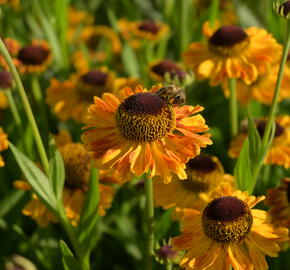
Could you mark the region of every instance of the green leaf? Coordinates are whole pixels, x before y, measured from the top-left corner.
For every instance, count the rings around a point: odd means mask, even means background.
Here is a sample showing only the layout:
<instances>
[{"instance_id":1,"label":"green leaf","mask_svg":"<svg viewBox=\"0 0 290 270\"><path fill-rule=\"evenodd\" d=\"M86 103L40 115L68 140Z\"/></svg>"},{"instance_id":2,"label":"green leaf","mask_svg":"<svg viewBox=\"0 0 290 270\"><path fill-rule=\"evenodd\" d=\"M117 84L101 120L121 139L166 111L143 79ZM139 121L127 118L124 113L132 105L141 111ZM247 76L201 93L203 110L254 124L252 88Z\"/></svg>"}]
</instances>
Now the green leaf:
<instances>
[{"instance_id":1,"label":"green leaf","mask_svg":"<svg viewBox=\"0 0 290 270\"><path fill-rule=\"evenodd\" d=\"M238 189L245 191L246 190L250 192L253 185L252 181L252 177L251 164L249 154L249 141L247 138L244 143L239 157L236 164L234 171L234 175L236 179L236 184Z\"/></svg>"},{"instance_id":2,"label":"green leaf","mask_svg":"<svg viewBox=\"0 0 290 270\"><path fill-rule=\"evenodd\" d=\"M11 143L9 145L12 152L18 164L25 176L33 191L46 206L52 210L55 211L56 207L56 199L51 189L48 179L44 173L27 157L21 152Z\"/></svg>"},{"instance_id":3,"label":"green leaf","mask_svg":"<svg viewBox=\"0 0 290 270\"><path fill-rule=\"evenodd\" d=\"M50 146L49 153L50 151L49 171L49 181L51 185L53 191L57 200L61 200L62 196L64 183L65 179L65 171L62 157L60 153L57 149L53 138L50 141Z\"/></svg>"},{"instance_id":4,"label":"green leaf","mask_svg":"<svg viewBox=\"0 0 290 270\"><path fill-rule=\"evenodd\" d=\"M23 197L25 193L25 191L21 190L14 190L11 192L5 197L0 201L0 218L2 218L12 210L15 206Z\"/></svg>"},{"instance_id":5,"label":"green leaf","mask_svg":"<svg viewBox=\"0 0 290 270\"><path fill-rule=\"evenodd\" d=\"M249 113L247 113L248 125L248 129L249 147L249 155L251 160L255 163L260 160L259 159L261 154L261 138L259 134L255 124Z\"/></svg>"},{"instance_id":6,"label":"green leaf","mask_svg":"<svg viewBox=\"0 0 290 270\"><path fill-rule=\"evenodd\" d=\"M126 70L129 76L136 77L140 77L139 71L139 67L138 62L134 51L126 42L123 46L122 55L122 59Z\"/></svg>"},{"instance_id":7,"label":"green leaf","mask_svg":"<svg viewBox=\"0 0 290 270\"><path fill-rule=\"evenodd\" d=\"M89 251L93 247L90 243L94 237L94 233L97 222L99 215L98 216L99 196L99 189L98 174L96 169L92 167L90 180L84 203L82 210L79 224L78 229L79 243L86 243L85 248Z\"/></svg>"},{"instance_id":8,"label":"green leaf","mask_svg":"<svg viewBox=\"0 0 290 270\"><path fill-rule=\"evenodd\" d=\"M60 240L60 247L62 255L62 259L63 265L65 270L83 270L82 268L77 261L73 254L69 248L63 240Z\"/></svg>"}]
</instances>

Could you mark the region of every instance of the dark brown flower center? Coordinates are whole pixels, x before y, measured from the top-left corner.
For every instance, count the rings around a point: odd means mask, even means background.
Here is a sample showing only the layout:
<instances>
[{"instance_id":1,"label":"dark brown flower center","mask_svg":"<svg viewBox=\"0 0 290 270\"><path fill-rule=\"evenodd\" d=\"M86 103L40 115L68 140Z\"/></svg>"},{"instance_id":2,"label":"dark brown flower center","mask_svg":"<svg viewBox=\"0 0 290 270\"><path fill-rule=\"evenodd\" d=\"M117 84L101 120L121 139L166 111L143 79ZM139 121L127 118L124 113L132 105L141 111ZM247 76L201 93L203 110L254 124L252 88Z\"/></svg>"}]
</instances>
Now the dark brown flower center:
<instances>
[{"instance_id":1,"label":"dark brown flower center","mask_svg":"<svg viewBox=\"0 0 290 270\"><path fill-rule=\"evenodd\" d=\"M47 59L49 55L49 51L46 49L40 46L35 45L31 45L21 49L18 54L18 59L23 63L27 65L40 65Z\"/></svg>"},{"instance_id":2,"label":"dark brown flower center","mask_svg":"<svg viewBox=\"0 0 290 270\"><path fill-rule=\"evenodd\" d=\"M228 196L217 198L210 202L207 206L203 212L202 223L203 229L206 235L216 241L225 243L229 242L233 242L237 243L243 240L249 232L253 223L253 218L250 209L246 203L236 197Z\"/></svg>"},{"instance_id":3,"label":"dark brown flower center","mask_svg":"<svg viewBox=\"0 0 290 270\"><path fill-rule=\"evenodd\" d=\"M290 1L287 1L285 2L279 6L279 11L280 13L283 7L283 15L286 16L287 16L290 10Z\"/></svg>"},{"instance_id":4,"label":"dark brown flower center","mask_svg":"<svg viewBox=\"0 0 290 270\"><path fill-rule=\"evenodd\" d=\"M224 26L220 28L210 37L209 42L211 44L215 46L230 47L235 45L236 44L240 43L248 38L247 34L241 27L233 25L227 25L229 26Z\"/></svg>"},{"instance_id":5,"label":"dark brown flower center","mask_svg":"<svg viewBox=\"0 0 290 270\"><path fill-rule=\"evenodd\" d=\"M260 136L263 137L265 131L266 125L267 122L263 120L261 121L259 121L257 125L257 129ZM279 123L275 122L276 126L275 130L275 134L274 137L278 137L282 135L284 133L284 129Z\"/></svg>"},{"instance_id":6,"label":"dark brown flower center","mask_svg":"<svg viewBox=\"0 0 290 270\"><path fill-rule=\"evenodd\" d=\"M127 112L131 114L135 114L140 115L144 114L149 115L157 115L161 113L163 108L167 107L167 103L162 99L156 95L149 93L140 93L131 96L124 100L122 104L122 108Z\"/></svg>"},{"instance_id":7,"label":"dark brown flower center","mask_svg":"<svg viewBox=\"0 0 290 270\"><path fill-rule=\"evenodd\" d=\"M287 195L287 199L289 204L290 202L290 181L284 181L285 186L286 184L287 191L286 189Z\"/></svg>"},{"instance_id":8,"label":"dark brown flower center","mask_svg":"<svg viewBox=\"0 0 290 270\"><path fill-rule=\"evenodd\" d=\"M170 60L164 60L159 63L153 66L152 69L153 72L163 77L164 77L166 73L169 73L171 79L172 79L176 76L181 80L185 78L186 74L186 72L182 70L178 67L176 63Z\"/></svg>"},{"instance_id":9,"label":"dark brown flower center","mask_svg":"<svg viewBox=\"0 0 290 270\"><path fill-rule=\"evenodd\" d=\"M116 114L116 124L125 139L140 142L153 142L163 137L175 127L175 114L171 106L167 104L165 100L154 94L150 93L139 93L126 98L120 105Z\"/></svg>"},{"instance_id":10,"label":"dark brown flower center","mask_svg":"<svg viewBox=\"0 0 290 270\"><path fill-rule=\"evenodd\" d=\"M13 79L11 73L7 71L0 71L0 88L5 89L11 88Z\"/></svg>"},{"instance_id":11,"label":"dark brown flower center","mask_svg":"<svg viewBox=\"0 0 290 270\"><path fill-rule=\"evenodd\" d=\"M86 188L89 180L91 164L91 158L86 150L83 145L76 143L70 143L63 146L60 150L64 162L65 172L65 186L70 189L78 189L78 188L82 189Z\"/></svg>"},{"instance_id":12,"label":"dark brown flower center","mask_svg":"<svg viewBox=\"0 0 290 270\"><path fill-rule=\"evenodd\" d=\"M100 43L101 38L100 35L95 35L97 34L90 36L86 43L89 50L94 51L96 50Z\"/></svg>"},{"instance_id":13,"label":"dark brown flower center","mask_svg":"<svg viewBox=\"0 0 290 270\"><path fill-rule=\"evenodd\" d=\"M108 76L108 74L104 72L96 70L97 71L91 71L85 74L81 77L81 80L85 83L89 85L96 86L104 86L106 83Z\"/></svg>"},{"instance_id":14,"label":"dark brown flower center","mask_svg":"<svg viewBox=\"0 0 290 270\"><path fill-rule=\"evenodd\" d=\"M138 29L143 31L148 32L155 34L160 30L160 27L153 22L151 21L145 21L141 23L138 27Z\"/></svg>"},{"instance_id":15,"label":"dark brown flower center","mask_svg":"<svg viewBox=\"0 0 290 270\"><path fill-rule=\"evenodd\" d=\"M209 157L204 155L200 155L188 161L189 162L186 165L188 169L200 171L207 173L211 172L215 170L217 166L215 162Z\"/></svg>"}]
</instances>

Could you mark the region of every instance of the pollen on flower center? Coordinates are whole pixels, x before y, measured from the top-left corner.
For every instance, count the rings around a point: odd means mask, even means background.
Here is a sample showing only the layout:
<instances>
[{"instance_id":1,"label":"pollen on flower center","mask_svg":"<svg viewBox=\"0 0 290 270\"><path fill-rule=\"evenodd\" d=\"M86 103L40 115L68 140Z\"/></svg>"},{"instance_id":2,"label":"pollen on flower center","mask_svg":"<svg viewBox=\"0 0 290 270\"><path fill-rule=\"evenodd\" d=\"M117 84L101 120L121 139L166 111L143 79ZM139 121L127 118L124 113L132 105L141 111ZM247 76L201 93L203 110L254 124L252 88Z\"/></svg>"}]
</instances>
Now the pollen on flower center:
<instances>
[{"instance_id":1,"label":"pollen on flower center","mask_svg":"<svg viewBox=\"0 0 290 270\"><path fill-rule=\"evenodd\" d=\"M257 129L260 136L263 137L265 131L266 125L266 121L262 120L263 121L259 121L257 125ZM276 125L274 137L278 137L282 135L284 133L284 129L279 123L275 122L275 126Z\"/></svg>"},{"instance_id":2,"label":"pollen on flower center","mask_svg":"<svg viewBox=\"0 0 290 270\"><path fill-rule=\"evenodd\" d=\"M160 27L153 22L149 21L145 21L141 23L138 27L138 29L143 31L148 32L155 34L160 30Z\"/></svg>"},{"instance_id":3,"label":"pollen on flower center","mask_svg":"<svg viewBox=\"0 0 290 270\"><path fill-rule=\"evenodd\" d=\"M246 237L250 230L252 226L253 222L253 218L250 209L246 203L236 197L226 196L218 198L211 201L203 211L202 220L202 227L205 234L209 237L213 239L218 242L226 243L233 242L237 243L241 241Z\"/></svg>"},{"instance_id":4,"label":"pollen on flower center","mask_svg":"<svg viewBox=\"0 0 290 270\"><path fill-rule=\"evenodd\" d=\"M152 142L162 138L174 129L175 125L175 114L171 106L158 96L151 93L139 93L126 98L120 105L116 114L116 124L121 133L126 140L130 140L138 142Z\"/></svg>"},{"instance_id":5,"label":"pollen on flower center","mask_svg":"<svg viewBox=\"0 0 290 270\"><path fill-rule=\"evenodd\" d=\"M83 145L76 143L68 143L60 149L64 163L65 171L65 184L66 188L73 189L78 189L78 188L82 189L86 188L89 180L91 164L91 158L89 154L86 150Z\"/></svg>"},{"instance_id":6,"label":"pollen on flower center","mask_svg":"<svg viewBox=\"0 0 290 270\"><path fill-rule=\"evenodd\" d=\"M246 32L241 28L237 26L231 25L227 25L229 26L224 26L220 28L210 37L209 42L209 49L214 52L222 55L223 56L227 56L236 55L240 53L246 48L248 47L249 43L249 38Z\"/></svg>"},{"instance_id":7,"label":"pollen on flower center","mask_svg":"<svg viewBox=\"0 0 290 270\"><path fill-rule=\"evenodd\" d=\"M48 57L49 53L49 51L44 48L40 46L35 45L31 45L21 49L18 54L18 59L22 62L27 65L39 65L43 63Z\"/></svg>"}]
</instances>

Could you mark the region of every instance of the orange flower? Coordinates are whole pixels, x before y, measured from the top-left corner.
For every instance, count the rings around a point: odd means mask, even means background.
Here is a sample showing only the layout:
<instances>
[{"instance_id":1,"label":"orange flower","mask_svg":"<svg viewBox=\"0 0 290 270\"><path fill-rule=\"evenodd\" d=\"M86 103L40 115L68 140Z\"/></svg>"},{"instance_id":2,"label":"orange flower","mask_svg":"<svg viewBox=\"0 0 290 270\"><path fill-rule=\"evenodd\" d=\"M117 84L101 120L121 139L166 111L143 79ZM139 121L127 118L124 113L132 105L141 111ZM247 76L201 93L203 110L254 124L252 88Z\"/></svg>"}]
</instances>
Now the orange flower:
<instances>
[{"instance_id":1,"label":"orange flower","mask_svg":"<svg viewBox=\"0 0 290 270\"><path fill-rule=\"evenodd\" d=\"M78 224L88 185L90 175L91 163L91 158L89 154L85 149L84 146L78 143L72 143L66 132L61 132L60 137L62 138L57 138L57 143L61 145L59 148L61 154L64 162L65 172L65 184L63 192L63 202L67 216L75 227ZM41 203L35 194L33 194L32 199L25 207L23 210L23 214L32 218L41 226L46 226L50 223L58 222L57 218ZM98 210L98 214L103 217L106 213L106 209L110 207L113 199L114 189L110 186L99 183L100 200ZM29 190L30 186L24 181L16 181L14 184L17 189ZM100 182L103 180L100 177ZM103 175L107 178L106 174ZM68 143L65 143L66 139Z\"/></svg>"},{"instance_id":2,"label":"orange flower","mask_svg":"<svg viewBox=\"0 0 290 270\"><path fill-rule=\"evenodd\" d=\"M286 115L276 117L276 127L275 136L272 145L269 150L264 160L265 164L272 164L284 166L286 168L290 168L290 116ZM244 142L247 137L247 133L242 132L234 138L230 145L230 148L228 153L231 158L236 158L239 156L242 146ZM263 118L256 123L257 129L261 137L263 136L265 130L266 122Z\"/></svg>"},{"instance_id":3,"label":"orange flower","mask_svg":"<svg viewBox=\"0 0 290 270\"><path fill-rule=\"evenodd\" d=\"M184 208L201 209L209 202L212 192L219 189L222 185L227 184L233 186L234 181L232 176L224 173L224 170L219 160L215 156L200 155L190 160L186 164L187 180L180 180L174 176L169 184L165 184L159 179L153 180L155 206L161 206L166 209L173 207Z\"/></svg>"},{"instance_id":4,"label":"orange flower","mask_svg":"<svg viewBox=\"0 0 290 270\"><path fill-rule=\"evenodd\" d=\"M125 19L119 19L118 24L121 34L126 41L127 39L133 48L138 48L140 47L140 43L142 40L146 40L152 42L157 42L164 38L168 35L169 31L169 26L163 23L150 21L146 21L132 22L128 21Z\"/></svg>"},{"instance_id":5,"label":"orange flower","mask_svg":"<svg viewBox=\"0 0 290 270\"><path fill-rule=\"evenodd\" d=\"M7 135L0 126L0 152L1 152L7 149L9 144L7 137ZM0 167L3 167L5 164L3 159L0 154Z\"/></svg>"},{"instance_id":6,"label":"orange flower","mask_svg":"<svg viewBox=\"0 0 290 270\"><path fill-rule=\"evenodd\" d=\"M0 110L3 110L7 108L8 106L8 101L6 97L5 93L0 91Z\"/></svg>"},{"instance_id":7,"label":"orange flower","mask_svg":"<svg viewBox=\"0 0 290 270\"><path fill-rule=\"evenodd\" d=\"M89 107L89 112L86 121L85 132L81 135L86 147L92 154L95 161L95 167L102 169L113 169L117 170L121 181L127 181L134 175L139 176L150 171L150 177L159 176L167 183L171 181L172 174L175 174L182 179L186 178L185 165L189 158L197 156L200 152L200 147L206 147L211 141L208 134L202 135L197 134L209 130L202 116L198 114L194 115L204 109L200 106L175 106L153 93L161 87L153 87L149 92L141 86L137 86L134 91L129 88L125 88L122 93L123 97L119 99L111 93L103 93L102 99L98 97L94 98L95 103Z\"/></svg>"},{"instance_id":8,"label":"orange flower","mask_svg":"<svg viewBox=\"0 0 290 270\"><path fill-rule=\"evenodd\" d=\"M188 50L184 52L183 57L185 64L193 70L198 79L210 79L210 85L214 86L224 82L230 78L235 78L243 80L246 84L250 84L257 79L259 74L266 72L269 65L278 61L281 55L281 47L272 36L263 29L252 27L244 30L238 26L230 25L219 27L209 38L207 44L194 42L189 46Z\"/></svg>"},{"instance_id":9,"label":"orange flower","mask_svg":"<svg viewBox=\"0 0 290 270\"><path fill-rule=\"evenodd\" d=\"M210 270L220 270L229 269L230 265L236 270L252 270L254 269L265 270L269 268L265 259L265 255L277 257L280 249L278 243L288 240L288 230L285 228L275 228L268 222L266 212L261 210L252 209L256 204L264 199L264 196L260 197L248 196L247 192L235 191L227 193L224 192L215 198L206 206L202 212L191 209L184 209L183 214L183 222L182 235L174 238L173 243L175 249L186 251L180 263L181 267L187 270L191 269Z\"/></svg>"},{"instance_id":10,"label":"orange flower","mask_svg":"<svg viewBox=\"0 0 290 270\"><path fill-rule=\"evenodd\" d=\"M19 51L15 60L15 63L21 73L37 73L42 72L46 70L48 65L51 63L51 58L52 58L50 49L46 41L38 41L34 40L31 45L26 46L21 48Z\"/></svg>"},{"instance_id":11,"label":"orange flower","mask_svg":"<svg viewBox=\"0 0 290 270\"><path fill-rule=\"evenodd\" d=\"M101 96L104 91L113 91L113 86L115 75L114 73L107 70L108 69L104 67L97 70L93 70L85 73L81 72L71 75L70 79L66 81L61 82L54 78L51 80L49 88L47 90L47 97L46 101L51 107L53 111L62 121L66 121L70 118L72 118L76 121L83 122L87 112L87 108L93 99L93 96Z\"/></svg>"},{"instance_id":12,"label":"orange flower","mask_svg":"<svg viewBox=\"0 0 290 270\"><path fill-rule=\"evenodd\" d=\"M276 188L272 188L267 191L266 202L267 205L270 206L269 213L271 217L271 222L277 226L284 226L289 228L290 226L290 191L289 193L290 187L290 178L285 178L281 180L281 184L277 187Z\"/></svg>"},{"instance_id":13,"label":"orange flower","mask_svg":"<svg viewBox=\"0 0 290 270\"><path fill-rule=\"evenodd\" d=\"M10 38L4 38L4 40L3 41L9 53L12 57L15 57L18 53L20 49L20 45L19 45L18 41L15 40ZM0 55L0 66L1 66L6 70L10 69L9 68L8 65L6 61L2 55Z\"/></svg>"},{"instance_id":14,"label":"orange flower","mask_svg":"<svg viewBox=\"0 0 290 270\"><path fill-rule=\"evenodd\" d=\"M270 67L269 67L267 72L262 74L258 76L257 80L249 85L245 84L242 80L237 80L236 87L237 93L237 97L241 104L245 105L252 99L256 100L259 102L270 105L272 101L273 96L279 68L279 64L278 63ZM285 66L283 78L280 89L279 96L279 101L290 97L290 92L288 86L290 82L290 68L287 66ZM224 83L223 87L226 96L229 96L229 92L228 85Z\"/></svg>"}]
</instances>

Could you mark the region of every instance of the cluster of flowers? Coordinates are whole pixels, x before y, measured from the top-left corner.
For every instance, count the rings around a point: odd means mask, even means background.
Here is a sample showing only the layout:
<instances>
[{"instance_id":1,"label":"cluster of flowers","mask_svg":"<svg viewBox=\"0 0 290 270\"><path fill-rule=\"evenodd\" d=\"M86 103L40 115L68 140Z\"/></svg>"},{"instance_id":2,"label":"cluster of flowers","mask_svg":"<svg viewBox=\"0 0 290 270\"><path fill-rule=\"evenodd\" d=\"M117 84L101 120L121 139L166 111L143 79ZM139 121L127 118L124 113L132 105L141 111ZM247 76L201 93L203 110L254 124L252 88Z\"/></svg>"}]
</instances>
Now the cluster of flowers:
<instances>
[{"instance_id":1,"label":"cluster of flowers","mask_svg":"<svg viewBox=\"0 0 290 270\"><path fill-rule=\"evenodd\" d=\"M63 80L52 77L46 92L46 102L60 121L65 122L71 119L84 125L81 139L83 144L74 142L68 130L60 130L55 137L56 144L63 158L66 175L63 201L67 215L73 225L77 227L89 179L92 164L100 170L100 192L99 215L104 216L112 201L116 187L144 174L153 179L155 207L174 208L172 219L182 222L182 235L174 238L172 242L175 250L185 250L179 265L186 269L229 269L230 265L235 269L268 269L265 255L277 256L280 249L279 242L287 241L290 216L290 179L284 178L280 187L269 190L266 202L271 207L269 212L251 208L266 198L252 196L235 189L235 178L225 172L223 166L217 157L201 153L201 149L213 144L204 119L199 113L203 110L202 106L181 105L180 99L183 92L175 85L165 86L160 84L147 90L139 77L117 77L116 73L122 73L122 63L120 59L124 42L137 53L150 43L155 44L168 37L170 30L168 25L151 21L131 22L123 19L118 22L119 34L108 26L97 26L93 24L94 18L85 12L70 8L67 38L74 50L71 55L74 72ZM207 22L203 28L205 43L193 42L183 54L182 64L169 59L149 61L146 71L152 81L159 83L164 81L185 83L193 72L198 80L208 79L211 86L221 85L225 95L229 95L228 78L237 78L237 97L243 107L252 99L265 104L271 104L281 56L282 47L266 30L253 27L245 29L235 25L220 25L218 21L213 28ZM30 44L21 47L17 41L7 37L4 42L22 76L39 76L48 70L53 58L48 42L35 40ZM275 119L276 129L273 142L264 162L268 164L290 167L290 115L280 115ZM23 208L23 214L35 219L39 225L44 226L58 221L33 193L31 201ZM228 152L230 157L237 158L247 137L247 124L232 141ZM13 88L13 81L4 58L0 55L0 85L2 89ZM290 98L290 63L286 64L279 100ZM259 135L263 136L267 118L254 119ZM0 152L8 148L7 136L0 126ZM0 109L4 110L9 106L5 95L0 91ZM25 181L15 181L15 188L26 190L32 189ZM115 64L116 70L110 70L105 64L108 60ZM0 167L5 165L0 155Z\"/></svg>"}]
</instances>

